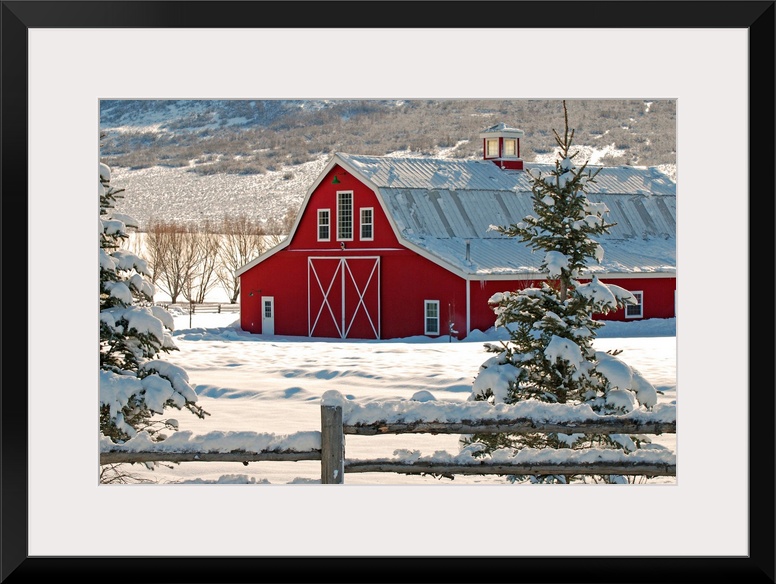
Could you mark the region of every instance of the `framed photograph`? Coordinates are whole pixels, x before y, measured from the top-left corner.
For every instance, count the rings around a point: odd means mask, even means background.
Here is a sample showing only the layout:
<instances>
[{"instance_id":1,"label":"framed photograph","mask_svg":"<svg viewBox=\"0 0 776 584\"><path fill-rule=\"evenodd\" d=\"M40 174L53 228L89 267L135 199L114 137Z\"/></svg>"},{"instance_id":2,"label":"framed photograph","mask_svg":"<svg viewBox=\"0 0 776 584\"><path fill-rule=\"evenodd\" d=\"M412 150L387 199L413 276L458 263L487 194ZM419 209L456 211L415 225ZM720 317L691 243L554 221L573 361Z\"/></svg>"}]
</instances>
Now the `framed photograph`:
<instances>
[{"instance_id":1,"label":"framed photograph","mask_svg":"<svg viewBox=\"0 0 776 584\"><path fill-rule=\"evenodd\" d=\"M413 580L428 582L774 582L774 383L760 372L772 367L774 314L770 281L774 264L774 1L630 1L400 2L2 1L2 179L5 293L5 382L2 388L2 529L0 581L12 583L74 579L79 582L390 582ZM456 487L323 485L315 488L206 485L133 485L100 489L97 473L95 344L94 159L99 157L99 103L101 99L263 99L360 98L630 99L649 96L677 102L677 357L679 470L677 484L633 490L624 486ZM371 239L373 215L365 219Z\"/></svg>"}]
</instances>

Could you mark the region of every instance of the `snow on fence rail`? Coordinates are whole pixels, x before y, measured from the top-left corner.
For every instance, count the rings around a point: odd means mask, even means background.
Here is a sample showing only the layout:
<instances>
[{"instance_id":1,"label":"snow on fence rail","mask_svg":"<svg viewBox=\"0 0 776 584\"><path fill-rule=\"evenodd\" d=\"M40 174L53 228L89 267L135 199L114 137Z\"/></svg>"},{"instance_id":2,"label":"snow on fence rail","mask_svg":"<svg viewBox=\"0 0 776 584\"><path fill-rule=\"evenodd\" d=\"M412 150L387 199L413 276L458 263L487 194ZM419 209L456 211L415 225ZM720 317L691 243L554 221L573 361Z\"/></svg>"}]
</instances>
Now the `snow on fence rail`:
<instances>
[{"instance_id":1,"label":"snow on fence rail","mask_svg":"<svg viewBox=\"0 0 776 584\"><path fill-rule=\"evenodd\" d=\"M321 440L319 431L303 431L288 435L281 435L243 431L216 431L201 435L194 435L189 431L181 431L175 433L165 440L156 442L144 431L122 444L115 444L109 437L101 436L100 464L151 462L165 461L170 462L202 461L235 462L321 460Z\"/></svg>"},{"instance_id":2,"label":"snow on fence rail","mask_svg":"<svg viewBox=\"0 0 776 584\"><path fill-rule=\"evenodd\" d=\"M198 437L186 432L178 432L162 442L154 442L144 433L120 445L102 437L100 464L165 461L174 462L199 461L240 462L321 460L321 482L325 484L344 484L344 473L382 472L449 475L462 474L546 475L551 474L600 474L662 476L676 476L676 455L668 449L633 449L629 452L609 449L500 449L488 454L480 454L475 443L456 453L439 451L430 456L422 456L416 451L396 451L393 458L347 459L345 455L345 435L378 435L408 433L449 434L522 433L609 434L628 448L629 435L676 433L676 411L673 405L659 404L651 410L639 409L625 415L597 415L586 405L549 404L529 401L510 405L492 405L485 402L450 402L397 400L363 403L345 399L338 391L327 391L321 399L321 430L284 435L249 432L212 432Z\"/></svg>"},{"instance_id":3,"label":"snow on fence rail","mask_svg":"<svg viewBox=\"0 0 776 584\"><path fill-rule=\"evenodd\" d=\"M189 303L185 302L181 303L170 303L158 302L157 305L162 307L166 310L182 314L227 313L239 313L240 309L240 304L234 303Z\"/></svg>"}]
</instances>

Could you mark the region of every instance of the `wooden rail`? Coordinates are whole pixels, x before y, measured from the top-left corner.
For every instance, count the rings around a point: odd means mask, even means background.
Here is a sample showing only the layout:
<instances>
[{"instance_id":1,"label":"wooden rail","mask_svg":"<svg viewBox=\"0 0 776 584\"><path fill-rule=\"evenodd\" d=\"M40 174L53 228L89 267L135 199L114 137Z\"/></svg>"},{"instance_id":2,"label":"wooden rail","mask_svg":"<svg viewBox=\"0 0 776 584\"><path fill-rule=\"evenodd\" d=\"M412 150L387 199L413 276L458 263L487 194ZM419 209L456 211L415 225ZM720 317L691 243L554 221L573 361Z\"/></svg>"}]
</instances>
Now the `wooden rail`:
<instances>
[{"instance_id":1,"label":"wooden rail","mask_svg":"<svg viewBox=\"0 0 776 584\"><path fill-rule=\"evenodd\" d=\"M299 451L256 451L236 450L228 452L193 451L183 452L142 451L136 452L115 450L100 453L100 464L157 462L161 461L172 462L240 462L244 463L264 461L292 461L321 460L321 450Z\"/></svg>"},{"instance_id":2,"label":"wooden rail","mask_svg":"<svg viewBox=\"0 0 776 584\"><path fill-rule=\"evenodd\" d=\"M513 452L501 451L477 459L469 453L443 453L443 459L417 456L410 458L347 459L345 452L345 435L368 436L405 433L432 434L560 433L565 434L651 434L676 433L675 408L671 406L662 408L659 412L642 412L637 416L576 416L564 421L543 419L526 415L491 417L482 416L476 419L399 421L393 420L359 420L358 411L345 414L342 404L323 401L321 407L321 432L305 432L309 447L300 449L283 447L283 441L296 436L273 438L274 445L259 448L207 449L207 435L178 450L154 446L137 452L119 444L103 448L100 454L100 464L130 463L163 461L174 462L202 461L237 462L321 460L321 483L326 484L344 484L344 473L386 472L410 474L457 475L523 475L578 474L646 476L676 476L675 455L670 451L641 449L631 453L610 449L525 449ZM256 443L267 444L267 435L255 434ZM408 413L412 414L413 403L401 402ZM250 444L250 433L240 432L241 438ZM213 433L222 441L229 433ZM444 414L444 403L439 409Z\"/></svg>"},{"instance_id":3,"label":"wooden rail","mask_svg":"<svg viewBox=\"0 0 776 584\"><path fill-rule=\"evenodd\" d=\"M675 476L676 470L675 464L666 464L643 462L610 462L600 461L574 464L568 463L501 463L485 462L460 464L427 462L398 462L374 460L352 460L346 462L344 469L346 473L387 472L408 474L463 475L485 475L489 474L510 475L614 475L657 476Z\"/></svg>"},{"instance_id":4,"label":"wooden rail","mask_svg":"<svg viewBox=\"0 0 776 584\"><path fill-rule=\"evenodd\" d=\"M176 308L187 314L224 313L239 313L240 309L240 304L236 303L198 303L178 302L176 303L159 303L158 305L168 310L171 308Z\"/></svg>"}]
</instances>

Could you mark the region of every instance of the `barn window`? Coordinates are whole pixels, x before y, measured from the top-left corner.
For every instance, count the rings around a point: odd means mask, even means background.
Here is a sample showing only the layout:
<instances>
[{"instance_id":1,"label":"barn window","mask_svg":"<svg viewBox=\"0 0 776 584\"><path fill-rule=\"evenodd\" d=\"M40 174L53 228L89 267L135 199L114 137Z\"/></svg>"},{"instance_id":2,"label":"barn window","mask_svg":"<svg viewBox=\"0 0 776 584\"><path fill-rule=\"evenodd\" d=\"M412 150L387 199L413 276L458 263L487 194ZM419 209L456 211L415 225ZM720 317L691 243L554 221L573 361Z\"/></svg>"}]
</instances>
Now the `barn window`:
<instances>
[{"instance_id":1,"label":"barn window","mask_svg":"<svg viewBox=\"0 0 776 584\"><path fill-rule=\"evenodd\" d=\"M504 157L517 157L517 139L508 139L504 138Z\"/></svg>"},{"instance_id":2,"label":"barn window","mask_svg":"<svg viewBox=\"0 0 776 584\"><path fill-rule=\"evenodd\" d=\"M353 240L353 192L337 192L337 240Z\"/></svg>"},{"instance_id":3,"label":"barn window","mask_svg":"<svg viewBox=\"0 0 776 584\"><path fill-rule=\"evenodd\" d=\"M373 208L362 208L360 211L360 236L361 240L368 240L370 241L374 239L373 234Z\"/></svg>"},{"instance_id":4,"label":"barn window","mask_svg":"<svg viewBox=\"0 0 776 584\"><path fill-rule=\"evenodd\" d=\"M495 157L499 157L499 142L498 138L490 138L486 140L486 154L488 158Z\"/></svg>"},{"instance_id":5,"label":"barn window","mask_svg":"<svg viewBox=\"0 0 776 584\"><path fill-rule=\"evenodd\" d=\"M318 209L318 241L330 241L330 209Z\"/></svg>"},{"instance_id":6,"label":"barn window","mask_svg":"<svg viewBox=\"0 0 776 584\"><path fill-rule=\"evenodd\" d=\"M631 292L636 299L638 304L627 304L625 307L625 318L643 318L643 291L635 291L635 292Z\"/></svg>"},{"instance_id":7,"label":"barn window","mask_svg":"<svg viewBox=\"0 0 776 584\"><path fill-rule=\"evenodd\" d=\"M425 300L424 302L425 310L424 308L425 316L425 330L424 334L429 335L438 335L440 330L439 313L439 300Z\"/></svg>"}]
</instances>

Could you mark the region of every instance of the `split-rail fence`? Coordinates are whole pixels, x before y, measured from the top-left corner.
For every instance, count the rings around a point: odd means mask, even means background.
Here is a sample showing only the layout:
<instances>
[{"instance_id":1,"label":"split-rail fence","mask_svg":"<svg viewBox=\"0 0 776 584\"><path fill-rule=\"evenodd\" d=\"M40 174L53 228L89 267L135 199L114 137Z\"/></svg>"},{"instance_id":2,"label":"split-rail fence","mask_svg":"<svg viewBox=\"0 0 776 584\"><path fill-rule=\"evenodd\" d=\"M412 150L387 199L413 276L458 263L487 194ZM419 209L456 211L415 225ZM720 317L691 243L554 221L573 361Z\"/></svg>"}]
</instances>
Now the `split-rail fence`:
<instances>
[{"instance_id":1,"label":"split-rail fence","mask_svg":"<svg viewBox=\"0 0 776 584\"><path fill-rule=\"evenodd\" d=\"M632 415L600 415L578 416L579 407L554 404L556 416L549 420L546 415L532 415L530 410L515 408L512 416L509 408L500 410L498 415L464 418L444 415L445 404L437 402L440 415L424 420L412 414L413 404L404 404L403 417L365 420L359 414L358 405L324 397L321 403L321 431L297 433L306 435L308 447L299 448L294 434L278 437L258 449L242 448L230 450L208 448L207 434L197 447L169 449L159 442L138 451L125 445L110 445L101 449L99 464L202 461L225 462L299 461L321 460L321 484L343 484L346 473L372 473L430 474L437 476L472 475L583 475L676 476L675 453L665 449L640 449L629 453L619 450L601 448L571 449L527 449L481 457L466 456L459 453L440 458L437 453L432 457L350 459L346 458L345 435L371 436L393 434L458 434L462 435L508 433L515 434L551 433L597 435L655 435L676 433L675 406L664 405ZM417 412L426 411L423 403L417 401ZM572 416L563 416L564 407Z\"/></svg>"}]
</instances>

